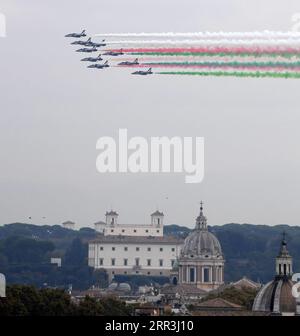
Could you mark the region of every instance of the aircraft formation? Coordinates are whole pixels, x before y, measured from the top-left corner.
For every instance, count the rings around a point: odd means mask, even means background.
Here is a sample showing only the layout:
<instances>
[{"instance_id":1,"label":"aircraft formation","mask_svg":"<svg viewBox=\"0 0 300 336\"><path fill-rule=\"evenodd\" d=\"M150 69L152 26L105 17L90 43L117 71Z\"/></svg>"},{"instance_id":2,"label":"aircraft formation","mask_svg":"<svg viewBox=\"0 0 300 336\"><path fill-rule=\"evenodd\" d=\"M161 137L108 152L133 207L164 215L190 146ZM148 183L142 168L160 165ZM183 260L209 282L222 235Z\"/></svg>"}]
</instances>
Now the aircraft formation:
<instances>
[{"instance_id":1,"label":"aircraft formation","mask_svg":"<svg viewBox=\"0 0 300 336\"><path fill-rule=\"evenodd\" d=\"M69 33L64 37L76 39L69 44L81 47L74 52L81 53L95 53L100 51L99 48L107 47L107 43L104 39L100 42L94 42L91 37L87 37L86 30L82 30L81 32L77 33ZM91 69L103 69L111 67L109 60L104 58L111 57L115 58L125 55L122 49L117 50L104 50L96 56L85 57L81 59L81 62L92 63L86 66ZM133 60L125 60L121 61L116 64L117 67L136 67L140 65L140 64L137 58ZM152 69L150 68L147 70L140 70L131 72L134 75L140 75L144 76L148 75L153 74ZM103 64L99 62L104 61Z\"/></svg>"},{"instance_id":2,"label":"aircraft formation","mask_svg":"<svg viewBox=\"0 0 300 336\"><path fill-rule=\"evenodd\" d=\"M91 69L103 69L111 67L116 67L130 69L133 75L147 76L153 74L157 75L196 76L205 77L209 76L220 77L265 78L300 79L300 33L291 31L283 32L270 31L254 32L174 32L134 33L102 33L94 35L102 40L96 43L89 38L84 30L80 32L67 34L66 37L74 39L71 44L80 47L75 52L90 54L98 52L98 56L85 57L81 61L93 63L86 66Z\"/></svg>"}]
</instances>

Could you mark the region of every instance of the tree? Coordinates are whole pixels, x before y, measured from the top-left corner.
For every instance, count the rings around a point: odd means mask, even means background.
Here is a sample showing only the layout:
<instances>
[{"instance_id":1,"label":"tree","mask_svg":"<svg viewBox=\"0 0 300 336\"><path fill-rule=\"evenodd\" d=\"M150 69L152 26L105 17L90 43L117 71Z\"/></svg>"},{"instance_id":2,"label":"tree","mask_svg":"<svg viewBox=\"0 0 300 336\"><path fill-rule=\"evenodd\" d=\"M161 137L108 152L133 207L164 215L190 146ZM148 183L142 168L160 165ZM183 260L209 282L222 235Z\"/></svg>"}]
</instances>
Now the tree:
<instances>
[{"instance_id":1,"label":"tree","mask_svg":"<svg viewBox=\"0 0 300 336\"><path fill-rule=\"evenodd\" d=\"M65 263L70 266L78 266L87 265L88 248L87 244L83 244L80 238L75 238L72 242L70 247L67 250L65 256Z\"/></svg>"}]
</instances>

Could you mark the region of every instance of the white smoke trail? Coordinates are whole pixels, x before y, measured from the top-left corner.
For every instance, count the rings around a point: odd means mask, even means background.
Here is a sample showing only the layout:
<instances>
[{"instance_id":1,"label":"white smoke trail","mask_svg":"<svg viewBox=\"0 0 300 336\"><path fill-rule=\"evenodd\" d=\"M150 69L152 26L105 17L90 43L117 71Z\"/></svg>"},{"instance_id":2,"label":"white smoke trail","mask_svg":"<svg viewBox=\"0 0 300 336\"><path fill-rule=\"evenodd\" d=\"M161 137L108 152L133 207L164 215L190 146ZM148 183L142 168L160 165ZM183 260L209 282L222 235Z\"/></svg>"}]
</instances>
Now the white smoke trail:
<instances>
[{"instance_id":1,"label":"white smoke trail","mask_svg":"<svg viewBox=\"0 0 300 336\"><path fill-rule=\"evenodd\" d=\"M270 31L264 30L266 31L242 32L181 32L174 32L152 33L148 33L144 32L138 33L103 33L95 34L95 36L106 37L187 37L210 38L221 38L240 39L238 38L247 39L262 39L295 38L300 38L300 32L294 31L288 31L284 32L278 31Z\"/></svg>"},{"instance_id":2,"label":"white smoke trail","mask_svg":"<svg viewBox=\"0 0 300 336\"><path fill-rule=\"evenodd\" d=\"M125 40L105 41L106 44L124 44L147 45L145 44L152 45L160 45L158 44L165 45L200 45L209 46L207 45L214 46L246 46L244 45L251 46L280 46L278 45L285 46L300 46L300 36L299 39L266 39L262 40L258 39L250 40L232 39L210 40L205 40L201 39L197 40Z\"/></svg>"}]
</instances>

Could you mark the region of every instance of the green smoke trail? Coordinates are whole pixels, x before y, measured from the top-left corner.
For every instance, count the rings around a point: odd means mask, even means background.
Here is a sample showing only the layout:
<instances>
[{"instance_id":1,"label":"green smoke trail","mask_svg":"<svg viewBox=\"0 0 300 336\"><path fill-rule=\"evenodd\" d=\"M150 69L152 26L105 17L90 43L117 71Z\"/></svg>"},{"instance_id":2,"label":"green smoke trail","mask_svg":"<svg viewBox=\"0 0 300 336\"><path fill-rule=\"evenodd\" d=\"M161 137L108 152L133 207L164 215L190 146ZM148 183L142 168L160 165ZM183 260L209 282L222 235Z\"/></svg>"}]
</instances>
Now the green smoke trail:
<instances>
[{"instance_id":1,"label":"green smoke trail","mask_svg":"<svg viewBox=\"0 0 300 336\"><path fill-rule=\"evenodd\" d=\"M222 76L229 77L246 77L261 78L265 77L274 78L300 78L300 73L282 72L283 73L277 72L240 72L236 71L232 72L217 71L207 72L196 72L176 71L165 71L161 72L156 72L156 74L171 75L182 75L203 76L213 76L224 77Z\"/></svg>"},{"instance_id":2,"label":"green smoke trail","mask_svg":"<svg viewBox=\"0 0 300 336\"><path fill-rule=\"evenodd\" d=\"M300 61L294 62L240 62L236 61L232 62L212 61L214 62L148 62L143 64L150 66L152 65L167 66L199 66L220 67L224 66L229 67L278 67L295 68L300 67Z\"/></svg>"},{"instance_id":3,"label":"green smoke trail","mask_svg":"<svg viewBox=\"0 0 300 336\"><path fill-rule=\"evenodd\" d=\"M208 56L215 57L213 56L224 57L256 57L254 58L269 57L274 58L281 57L283 58L290 59L294 57L296 58L300 58L300 54L298 53L244 53L205 53L207 52L200 53L194 52L196 53L188 52L137 52L133 52L131 53L127 53L131 55L142 56L148 55L146 56L188 56L192 57L193 56Z\"/></svg>"}]
</instances>

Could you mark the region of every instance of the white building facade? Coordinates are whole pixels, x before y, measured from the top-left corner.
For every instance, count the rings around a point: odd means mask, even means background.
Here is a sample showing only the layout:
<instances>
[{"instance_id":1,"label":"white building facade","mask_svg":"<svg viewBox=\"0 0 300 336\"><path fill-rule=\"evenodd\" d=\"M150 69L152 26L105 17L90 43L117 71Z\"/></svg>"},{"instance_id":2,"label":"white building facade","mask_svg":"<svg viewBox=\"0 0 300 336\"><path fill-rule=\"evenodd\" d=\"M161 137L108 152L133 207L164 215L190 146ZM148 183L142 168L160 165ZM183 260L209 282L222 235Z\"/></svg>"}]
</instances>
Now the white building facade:
<instances>
[{"instance_id":1,"label":"white building facade","mask_svg":"<svg viewBox=\"0 0 300 336\"><path fill-rule=\"evenodd\" d=\"M129 275L170 276L170 273L180 253L183 242L183 240L173 237L163 235L163 225L164 213L157 211L151 214L151 224L143 225L128 225L118 223L118 214L114 211L106 212L106 220L105 225L102 224L98 232L102 233L97 239L89 243L89 266L97 269L104 268L108 273L111 280L116 274Z\"/></svg>"},{"instance_id":2,"label":"white building facade","mask_svg":"<svg viewBox=\"0 0 300 336\"><path fill-rule=\"evenodd\" d=\"M164 214L158 210L151 214L151 223L149 224L136 225L130 224L118 224L118 213L112 210L110 212L106 212L106 222L98 222L94 224L95 230L100 233L102 233L106 236L142 236L163 237L163 224Z\"/></svg>"}]
</instances>

